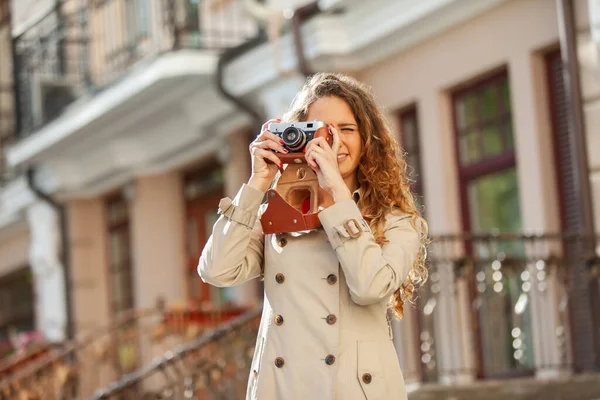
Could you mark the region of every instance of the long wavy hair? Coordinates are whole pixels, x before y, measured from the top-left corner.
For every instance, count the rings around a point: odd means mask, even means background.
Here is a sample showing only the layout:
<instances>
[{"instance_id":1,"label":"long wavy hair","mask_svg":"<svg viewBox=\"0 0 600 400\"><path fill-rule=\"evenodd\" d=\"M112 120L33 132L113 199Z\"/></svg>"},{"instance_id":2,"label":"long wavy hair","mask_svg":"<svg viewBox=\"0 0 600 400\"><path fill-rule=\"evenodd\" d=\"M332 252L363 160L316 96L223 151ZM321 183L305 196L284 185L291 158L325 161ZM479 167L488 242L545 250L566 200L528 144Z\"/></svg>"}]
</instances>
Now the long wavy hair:
<instances>
[{"instance_id":1,"label":"long wavy hair","mask_svg":"<svg viewBox=\"0 0 600 400\"><path fill-rule=\"evenodd\" d=\"M401 318L404 314L404 303L412 299L415 290L427 281L428 273L425 263L428 232L428 226L418 209L410 189L411 184L404 155L382 113L377 106L370 88L351 77L342 74L326 73L317 73L308 79L283 118L284 121L306 121L309 108L316 100L325 97L337 97L345 101L350 107L357 122L363 145L363 154L357 170L357 176L361 191L359 206L364 217L369 223L376 242L381 246L388 242L384 233L386 214L402 212L410 216L412 225L419 234L421 244L418 254L410 271L403 283L390 298L390 305L397 317Z\"/></svg>"}]
</instances>

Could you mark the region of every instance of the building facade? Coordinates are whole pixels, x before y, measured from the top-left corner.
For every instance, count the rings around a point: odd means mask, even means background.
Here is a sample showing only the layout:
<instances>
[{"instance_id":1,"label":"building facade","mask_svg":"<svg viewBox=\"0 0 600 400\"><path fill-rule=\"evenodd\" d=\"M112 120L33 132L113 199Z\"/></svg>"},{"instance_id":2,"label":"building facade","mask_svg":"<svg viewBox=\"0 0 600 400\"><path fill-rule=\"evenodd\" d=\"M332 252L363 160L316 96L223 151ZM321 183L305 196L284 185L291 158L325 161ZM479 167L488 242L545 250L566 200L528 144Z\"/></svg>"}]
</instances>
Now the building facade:
<instances>
[{"instance_id":1,"label":"building facade","mask_svg":"<svg viewBox=\"0 0 600 400\"><path fill-rule=\"evenodd\" d=\"M10 115L0 132L7 173L0 191L0 285L2 292L0 336L11 326L42 332L49 341L60 342L78 334L106 326L129 310L154 308L157 303L195 308L250 307L261 304L261 282L220 290L201 283L196 273L197 260L215 219L219 199L234 195L250 173L248 144L256 134L257 122L282 115L303 83L302 65L313 71L341 71L370 85L398 136L414 174L415 189L432 233L430 280L404 318L394 326L395 340L407 383L418 386L425 382L455 383L519 376L553 377L588 370L600 360L597 309L598 278L574 273L581 264L596 265L598 249L579 257L561 257L572 249L561 234L571 230L571 210L582 192L591 212L586 223L598 232L600 224L600 71L598 61L598 1L571 0L583 125L585 190L570 190L568 177L574 163L561 141L569 135L572 98L565 82L563 12L554 1L541 0L320 1L321 11L294 28L288 10L306 3L278 0L261 5L250 1L103 1L82 8L80 1L49 2L0 2L0 116ZM21 311L10 310L18 295L28 299ZM593 233L588 230L575 236L581 243ZM280 25L282 34L275 38L272 27ZM595 238L585 248L598 248Z\"/></svg>"}]
</instances>

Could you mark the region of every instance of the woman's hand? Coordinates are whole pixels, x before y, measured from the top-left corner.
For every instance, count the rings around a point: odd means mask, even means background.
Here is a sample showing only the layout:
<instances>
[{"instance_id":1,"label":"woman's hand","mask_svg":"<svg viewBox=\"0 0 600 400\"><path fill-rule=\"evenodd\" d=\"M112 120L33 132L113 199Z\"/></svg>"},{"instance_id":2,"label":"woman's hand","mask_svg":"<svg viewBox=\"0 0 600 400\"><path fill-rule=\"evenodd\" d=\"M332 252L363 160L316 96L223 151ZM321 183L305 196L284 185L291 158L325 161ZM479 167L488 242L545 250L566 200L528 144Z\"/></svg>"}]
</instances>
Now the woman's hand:
<instances>
[{"instance_id":1,"label":"woman's hand","mask_svg":"<svg viewBox=\"0 0 600 400\"><path fill-rule=\"evenodd\" d=\"M273 150L282 153L288 152L283 146L283 142L280 137L268 131L268 125L273 122L280 122L282 119L271 119L262 125L261 132L249 146L252 160L252 174L248 183L251 186L264 192L267 190L276 174L283 166L279 158Z\"/></svg>"},{"instance_id":2,"label":"woman's hand","mask_svg":"<svg viewBox=\"0 0 600 400\"><path fill-rule=\"evenodd\" d=\"M316 172L319 184L323 189L333 197L334 201L340 201L351 197L351 193L341 175L337 158L340 145L339 133L332 123L328 125L333 137L333 142L331 147L323 136L312 140L306 146L305 158L308 166Z\"/></svg>"}]
</instances>

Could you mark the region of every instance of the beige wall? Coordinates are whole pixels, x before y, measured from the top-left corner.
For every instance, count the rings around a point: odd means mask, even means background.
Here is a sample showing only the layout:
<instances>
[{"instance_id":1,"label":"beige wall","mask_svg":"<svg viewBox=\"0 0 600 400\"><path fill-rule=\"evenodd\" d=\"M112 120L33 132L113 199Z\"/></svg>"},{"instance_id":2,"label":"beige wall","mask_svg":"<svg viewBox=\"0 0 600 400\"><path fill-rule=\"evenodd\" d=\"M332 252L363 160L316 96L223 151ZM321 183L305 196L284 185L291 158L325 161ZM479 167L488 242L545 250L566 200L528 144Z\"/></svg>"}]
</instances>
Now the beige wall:
<instances>
[{"instance_id":1,"label":"beige wall","mask_svg":"<svg viewBox=\"0 0 600 400\"><path fill-rule=\"evenodd\" d=\"M525 229L544 229L556 226L556 210L552 205L554 201L546 201L547 205L540 207L539 202L526 200L553 197L547 188L555 180L549 173L552 160L539 153L539 149L547 149L548 124L541 120L535 98L538 85L534 70L538 51L558 42L555 3L544 0L515 0L506 3L470 22L457 27L360 74L360 78L373 86L380 104L392 112L416 100L418 106L424 167L425 201L432 233L454 231L460 229L454 140L450 120L448 90L462 83L503 66L508 68L512 96L514 125L518 164L529 166L520 170L521 205Z\"/></svg>"},{"instance_id":2,"label":"beige wall","mask_svg":"<svg viewBox=\"0 0 600 400\"><path fill-rule=\"evenodd\" d=\"M74 322L76 333L80 334L107 325L109 320L109 305L107 281L108 274L107 270L106 223L103 200L99 199L92 200L75 200L68 203L68 214L70 254L73 289L71 300L73 302Z\"/></svg>"},{"instance_id":3,"label":"beige wall","mask_svg":"<svg viewBox=\"0 0 600 400\"><path fill-rule=\"evenodd\" d=\"M155 307L157 298L162 297L168 305L185 303L186 299L185 272L186 268L185 227L185 204L183 196L182 181L180 176L176 171L168 174L139 178L136 182L132 202L131 217L132 250L134 273L135 308L150 308Z\"/></svg>"},{"instance_id":4,"label":"beige wall","mask_svg":"<svg viewBox=\"0 0 600 400\"><path fill-rule=\"evenodd\" d=\"M361 72L358 77L372 86L380 104L389 111L389 121L398 128L394 111L416 101L420 127L425 207L432 234L458 232L462 229L457 170L451 114L450 92L458 86L501 68L508 70L520 194L521 217L524 231L556 231L559 227L558 203L551 150L549 117L546 104L542 59L542 52L559 42L555 2L544 0L514 0L506 2L468 22L455 27L378 65ZM438 365L443 369L470 369L473 365L470 332L470 306L466 287L458 286L456 296L441 292L435 313L438 354ZM532 314L534 342L545 332L554 332L554 320L540 321ZM440 269L441 283L451 285L453 272L451 265ZM441 381L471 379L468 373L464 376L441 377ZM547 315L552 315L556 307L552 301L544 303L549 309ZM405 320L404 331L412 331L411 320ZM460 338L460 347L456 340L451 344L448 337ZM410 343L402 342L403 347L410 347ZM554 338L546 338L546 342L551 342ZM417 337L413 345L418 347Z\"/></svg>"}]
</instances>

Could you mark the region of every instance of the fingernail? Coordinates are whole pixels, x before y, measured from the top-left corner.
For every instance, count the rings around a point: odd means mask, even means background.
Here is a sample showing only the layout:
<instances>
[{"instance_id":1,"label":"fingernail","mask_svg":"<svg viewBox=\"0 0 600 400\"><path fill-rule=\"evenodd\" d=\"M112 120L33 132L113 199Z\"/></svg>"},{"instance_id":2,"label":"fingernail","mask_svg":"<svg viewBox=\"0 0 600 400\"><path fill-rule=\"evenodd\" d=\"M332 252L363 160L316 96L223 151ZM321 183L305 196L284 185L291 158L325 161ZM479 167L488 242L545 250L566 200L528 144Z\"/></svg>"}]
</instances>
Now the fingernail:
<instances>
[{"instance_id":1,"label":"fingernail","mask_svg":"<svg viewBox=\"0 0 600 400\"><path fill-rule=\"evenodd\" d=\"M281 161L279 166L280 166L281 169L283 167L283 163Z\"/></svg>"},{"instance_id":2,"label":"fingernail","mask_svg":"<svg viewBox=\"0 0 600 400\"><path fill-rule=\"evenodd\" d=\"M286 149L283 149L284 153L286 153L286 154L290 152Z\"/></svg>"},{"instance_id":3,"label":"fingernail","mask_svg":"<svg viewBox=\"0 0 600 400\"><path fill-rule=\"evenodd\" d=\"M304 154L306 151L306 147L304 147L302 151Z\"/></svg>"},{"instance_id":4,"label":"fingernail","mask_svg":"<svg viewBox=\"0 0 600 400\"><path fill-rule=\"evenodd\" d=\"M283 140L280 140L280 144L283 145L285 144Z\"/></svg>"}]
</instances>

